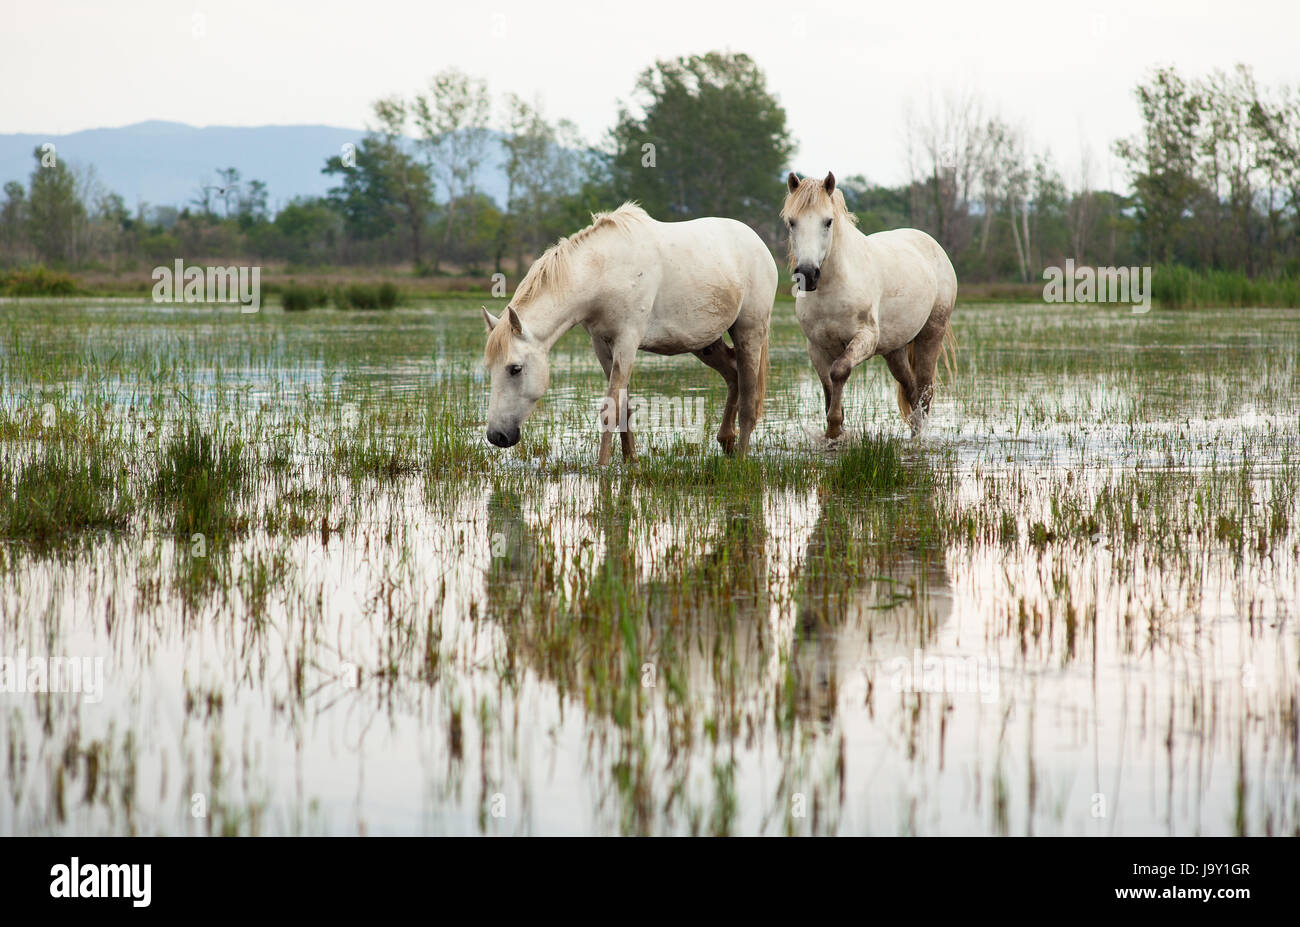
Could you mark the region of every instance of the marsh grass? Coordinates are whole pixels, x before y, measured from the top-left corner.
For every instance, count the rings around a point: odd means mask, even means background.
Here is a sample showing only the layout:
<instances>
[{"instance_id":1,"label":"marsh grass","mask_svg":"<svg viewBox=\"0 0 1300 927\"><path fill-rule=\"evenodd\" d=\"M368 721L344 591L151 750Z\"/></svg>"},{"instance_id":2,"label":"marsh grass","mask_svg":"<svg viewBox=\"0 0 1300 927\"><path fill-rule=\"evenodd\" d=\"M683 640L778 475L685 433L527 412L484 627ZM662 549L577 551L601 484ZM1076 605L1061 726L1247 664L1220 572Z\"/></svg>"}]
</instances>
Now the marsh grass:
<instances>
[{"instance_id":1,"label":"marsh grass","mask_svg":"<svg viewBox=\"0 0 1300 927\"><path fill-rule=\"evenodd\" d=\"M208 427L191 419L168 441L162 450L150 491L152 502L170 516L170 531L185 538L200 533L213 540L241 533L248 528L248 518L240 513L240 502L250 488L251 474L245 447L241 439L221 428Z\"/></svg>"},{"instance_id":2,"label":"marsh grass","mask_svg":"<svg viewBox=\"0 0 1300 927\"><path fill-rule=\"evenodd\" d=\"M0 460L0 485L4 486L0 512L0 537L30 543L41 549L76 539L92 532L124 529L130 521L131 501L124 493L128 468L110 450L96 443L82 444L70 441L58 441L41 449L26 463L16 463L9 455Z\"/></svg>"},{"instance_id":3,"label":"marsh grass","mask_svg":"<svg viewBox=\"0 0 1300 927\"><path fill-rule=\"evenodd\" d=\"M870 434L852 437L836 448L826 473L825 484L831 490L842 493L918 491L933 488L934 473L929 462L916 456L909 460L905 459L902 442L896 438Z\"/></svg>"},{"instance_id":4,"label":"marsh grass","mask_svg":"<svg viewBox=\"0 0 1300 927\"><path fill-rule=\"evenodd\" d=\"M35 296L69 296L75 294L78 289L77 281L71 276L65 273L48 269L41 265L7 270L0 270L0 296L28 297Z\"/></svg>"},{"instance_id":5,"label":"marsh grass","mask_svg":"<svg viewBox=\"0 0 1300 927\"><path fill-rule=\"evenodd\" d=\"M395 284L386 281L378 284L363 284L359 283L336 287L332 295L332 300L336 308L344 310L366 310L393 309L398 303L401 295Z\"/></svg>"},{"instance_id":6,"label":"marsh grass","mask_svg":"<svg viewBox=\"0 0 1300 927\"><path fill-rule=\"evenodd\" d=\"M1286 312L1126 312L991 304L959 310L962 348L955 382L943 384L926 438L906 437L881 364L856 371L845 400L851 437L828 447L819 438L822 400L788 302L774 314L770 402L747 459L725 457L712 439L724 389L689 359L638 359L638 396L699 397L713 421L638 432L638 461L596 468L591 399L604 388L588 342L575 334L556 345L551 389L514 451L489 448L483 438L482 326L477 301L396 312L251 316L135 306L22 305L0 320L0 472L10 493L27 466L63 453L52 470L32 469L23 500L66 485L87 501L66 506L71 525L104 523L94 512L121 513L112 542L78 546L69 560L41 557L35 531L0 546L0 632L16 646L58 648L74 634L108 656L124 702L92 736L74 705L51 698L39 713L17 703L0 729L0 754L33 758L10 769L15 799L0 808L6 832L285 833L590 831L604 833L1097 833L1085 768L1111 767L1122 780L1124 814L1103 824L1120 832L1296 833L1295 566L1300 560L1300 424L1294 412L1300 327ZM885 667L917 650L992 658L1004 673L996 700L891 689ZM399 769L377 801L359 789L358 749ZM1206 773L1151 778L1132 771L1164 765ZM206 822L189 813L193 791L212 796ZM281 744L312 758L298 779ZM185 704L182 731L156 705ZM53 536L91 538L99 532L63 524ZM494 794L508 796L507 819L487 811ZM130 500L141 499L154 521L130 518ZM1255 688L1237 684L1245 664L1259 671ZM1061 712L1080 711L1077 744ZM356 686L339 683L343 663L357 667ZM792 813L792 795L807 798L807 816Z\"/></svg>"},{"instance_id":7,"label":"marsh grass","mask_svg":"<svg viewBox=\"0 0 1300 927\"><path fill-rule=\"evenodd\" d=\"M327 288L300 284L291 281L282 288L281 299L283 309L287 312L305 311L310 309L327 305L329 301L329 292Z\"/></svg>"},{"instance_id":8,"label":"marsh grass","mask_svg":"<svg viewBox=\"0 0 1300 927\"><path fill-rule=\"evenodd\" d=\"M1300 307L1300 277L1283 275L1276 277L1250 277L1240 271L1211 269L1199 271L1176 265L1158 265L1152 269L1152 296L1163 306L1170 308L1193 308L1218 306L1245 307Z\"/></svg>"},{"instance_id":9,"label":"marsh grass","mask_svg":"<svg viewBox=\"0 0 1300 927\"><path fill-rule=\"evenodd\" d=\"M706 489L721 499L750 498L761 487L770 491L815 486L822 469L822 463L815 456L793 453L782 449L754 450L745 457L724 455L712 440L701 442L678 440L665 447L643 450L629 466L616 465L611 477L631 481L634 485L666 491L695 491Z\"/></svg>"},{"instance_id":10,"label":"marsh grass","mask_svg":"<svg viewBox=\"0 0 1300 927\"><path fill-rule=\"evenodd\" d=\"M352 481L375 480L391 482L420 470L420 465L409 442L398 439L391 440L371 435L336 446L333 451L333 457L341 472L347 475Z\"/></svg>"},{"instance_id":11,"label":"marsh grass","mask_svg":"<svg viewBox=\"0 0 1300 927\"><path fill-rule=\"evenodd\" d=\"M432 479L442 481L481 477L490 472L491 464L486 444L480 433L449 405L430 407L426 418L419 455L420 462Z\"/></svg>"}]
</instances>

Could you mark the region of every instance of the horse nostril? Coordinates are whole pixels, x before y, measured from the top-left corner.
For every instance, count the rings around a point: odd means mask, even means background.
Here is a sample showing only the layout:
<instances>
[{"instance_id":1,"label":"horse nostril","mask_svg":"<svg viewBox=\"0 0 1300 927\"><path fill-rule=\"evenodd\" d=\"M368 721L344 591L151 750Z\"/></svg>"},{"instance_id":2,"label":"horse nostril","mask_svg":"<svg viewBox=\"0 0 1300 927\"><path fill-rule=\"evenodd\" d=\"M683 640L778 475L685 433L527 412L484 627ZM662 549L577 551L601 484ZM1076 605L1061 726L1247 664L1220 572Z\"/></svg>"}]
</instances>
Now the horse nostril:
<instances>
[{"instance_id":1,"label":"horse nostril","mask_svg":"<svg viewBox=\"0 0 1300 927\"><path fill-rule=\"evenodd\" d=\"M802 265L796 268L796 274L802 289L806 291L811 291L816 289L820 275L820 268L807 265Z\"/></svg>"},{"instance_id":2,"label":"horse nostril","mask_svg":"<svg viewBox=\"0 0 1300 927\"><path fill-rule=\"evenodd\" d=\"M816 290L816 283L822 275L822 268L812 267L808 264L801 264L800 267L794 268L794 274L801 290Z\"/></svg>"}]
</instances>

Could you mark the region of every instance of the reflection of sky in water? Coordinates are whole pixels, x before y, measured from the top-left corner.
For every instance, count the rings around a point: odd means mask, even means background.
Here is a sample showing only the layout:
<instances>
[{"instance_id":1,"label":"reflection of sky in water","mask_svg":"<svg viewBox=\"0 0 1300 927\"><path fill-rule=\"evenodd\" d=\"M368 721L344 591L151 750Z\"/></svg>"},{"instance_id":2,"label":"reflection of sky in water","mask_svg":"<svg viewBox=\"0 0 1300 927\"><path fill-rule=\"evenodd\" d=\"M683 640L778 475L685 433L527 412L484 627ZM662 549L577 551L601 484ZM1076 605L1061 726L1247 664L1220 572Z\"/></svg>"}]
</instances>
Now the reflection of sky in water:
<instances>
[{"instance_id":1,"label":"reflection of sky in water","mask_svg":"<svg viewBox=\"0 0 1300 927\"><path fill-rule=\"evenodd\" d=\"M734 768L735 832L783 832L794 793L819 806L818 829L852 833L1231 834L1242 769L1249 829L1294 830L1296 817L1297 505L1273 556L1235 556L1201 538L1178 548L1104 536L1038 550L1022 534L1033 521L1048 522L1064 481L1088 501L1139 466L1177 473L1252 460L1251 491L1262 505L1285 449L1296 447L1296 411L1270 395L1247 397L1144 375L1141 398L1130 374L1086 367L971 386L957 402L941 398L915 453L940 456L956 470L955 503L1014 510L1022 538L952 542L925 563L907 550L849 576L836 556L843 530L868 530L814 490L767 490L756 505L673 511L637 488L622 496L587 467L595 453L590 390L564 381L595 366L578 347L559 359L536 426L566 470L512 503L480 484L426 495L422 477L359 492L341 535L283 540L257 535L231 544L232 590L187 613L168 583L178 567L174 543L156 528L144 542L104 542L72 560L11 560L0 587L4 648L106 657L104 703L0 694L4 752L21 756L0 809L0 832L204 832L189 812L192 792L234 810L239 829L273 833L477 833L490 796L503 794L508 816L483 822L488 833L620 831L635 800L619 787L623 763L642 768L655 830L709 830L722 766ZM612 564L651 616L650 640L687 629L677 679L692 705L688 740L661 675L629 733L556 676L584 655L543 653L528 614L509 616L511 575L544 558L554 559L554 595L579 602L594 573ZM276 350L235 351L220 371L188 370L199 408L240 426L228 390L272 423L292 418L300 396L410 402L477 367L453 339L438 356L384 339L345 367L296 353L288 334L269 332ZM772 386L758 452L818 454L821 391L796 344ZM997 696L895 692L891 667L924 656L986 660L996 668ZM116 797L84 803L78 780L55 813L55 771L67 750L87 752L105 744L100 788L134 782L134 807ZM892 386L880 369L856 378L848 392L849 425L867 431L898 428ZM653 357L632 385L650 389L681 374L676 396L712 383L704 369ZM256 615L240 587L257 563L281 556L287 567ZM312 330L312 341L373 338L376 322ZM697 603L699 576L737 580L713 602ZM307 464L327 446L309 431L294 438L293 454ZM503 454L499 472L526 479L539 465ZM667 447L681 435L667 427L639 436L642 447ZM437 640L436 677L424 676L429 635ZM344 685L346 663L366 669L359 689ZM129 398L132 385L118 380L92 389ZM509 537L510 551L494 565L493 535ZM787 684L795 691L793 728L783 722ZM164 322L136 338L178 337ZM185 707L219 692L220 709ZM218 755L223 784L213 789L210 772ZM75 378L58 391L83 396ZM430 324L413 310L402 325ZM94 338L113 338L109 319ZM1107 815L1092 816L1099 793Z\"/></svg>"}]
</instances>

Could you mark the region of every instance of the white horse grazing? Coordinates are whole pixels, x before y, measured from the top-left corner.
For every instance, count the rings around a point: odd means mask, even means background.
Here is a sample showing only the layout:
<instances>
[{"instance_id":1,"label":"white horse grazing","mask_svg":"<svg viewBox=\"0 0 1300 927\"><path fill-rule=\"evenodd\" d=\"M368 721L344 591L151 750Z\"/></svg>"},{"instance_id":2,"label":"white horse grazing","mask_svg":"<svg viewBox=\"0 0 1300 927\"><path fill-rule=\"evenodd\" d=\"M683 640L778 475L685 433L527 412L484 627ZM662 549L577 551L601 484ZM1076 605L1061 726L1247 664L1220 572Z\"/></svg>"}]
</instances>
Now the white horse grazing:
<instances>
[{"instance_id":1,"label":"white horse grazing","mask_svg":"<svg viewBox=\"0 0 1300 927\"><path fill-rule=\"evenodd\" d=\"M761 410L766 387L769 329L778 275L773 257L756 233L743 223L721 217L671 223L658 222L630 202L610 213L593 215L592 225L557 243L537 260L519 285L501 320L483 310L489 333L484 357L492 379L487 424L487 440L502 448L517 444L522 424L548 387L550 348L575 324L587 330L609 383L601 421L600 465L610 463L613 430L620 430L624 460L634 457L634 439L627 427L627 390L637 349L665 355L691 352L722 375L729 391L717 439L724 451L744 453ZM735 349L721 339L729 331Z\"/></svg>"},{"instance_id":2,"label":"white horse grazing","mask_svg":"<svg viewBox=\"0 0 1300 927\"><path fill-rule=\"evenodd\" d=\"M792 172L788 178L788 193L781 212L789 231L790 259L795 278L796 316L809 344L809 355L824 388L827 420L826 438L840 437L843 418L842 390L854 367L875 355L883 355L898 384L898 403L903 419L916 435L929 411L939 355L952 347L951 320L958 285L953 267L943 248L929 235L913 228L884 231L868 236L859 231L831 172L824 180L800 179Z\"/></svg>"}]
</instances>

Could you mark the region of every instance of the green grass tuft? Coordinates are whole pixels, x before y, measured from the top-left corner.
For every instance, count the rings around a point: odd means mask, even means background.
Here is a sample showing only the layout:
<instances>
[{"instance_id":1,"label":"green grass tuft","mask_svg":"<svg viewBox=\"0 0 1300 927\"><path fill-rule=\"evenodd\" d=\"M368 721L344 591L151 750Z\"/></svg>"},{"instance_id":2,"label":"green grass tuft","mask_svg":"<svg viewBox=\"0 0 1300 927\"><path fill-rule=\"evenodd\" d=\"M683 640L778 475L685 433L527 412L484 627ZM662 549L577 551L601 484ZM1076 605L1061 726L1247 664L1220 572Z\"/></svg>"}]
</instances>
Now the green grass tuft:
<instances>
[{"instance_id":1,"label":"green grass tuft","mask_svg":"<svg viewBox=\"0 0 1300 927\"><path fill-rule=\"evenodd\" d=\"M336 308L346 310L350 309L365 310L392 309L398 304L400 294L395 284L386 281L378 285L360 284L351 284L345 287L339 287L334 290L333 299Z\"/></svg>"},{"instance_id":2,"label":"green grass tuft","mask_svg":"<svg viewBox=\"0 0 1300 927\"><path fill-rule=\"evenodd\" d=\"M901 444L899 439L866 435L848 440L838 449L835 459L826 471L825 484L828 489L846 493L891 492L929 488L933 482L933 472L921 464L905 461L901 452Z\"/></svg>"},{"instance_id":3,"label":"green grass tuft","mask_svg":"<svg viewBox=\"0 0 1300 927\"><path fill-rule=\"evenodd\" d=\"M0 270L0 295L20 297L33 296L67 296L76 294L78 289L76 281L68 274L49 270L42 266L38 265L33 267L16 269L5 271Z\"/></svg>"},{"instance_id":4,"label":"green grass tuft","mask_svg":"<svg viewBox=\"0 0 1300 927\"><path fill-rule=\"evenodd\" d=\"M196 422L192 422L171 439L164 449L152 487L152 497L156 504L170 512L174 532L184 536L200 533L213 538L220 538L243 523L238 513L238 498L247 490L249 469L244 446L238 438L203 430Z\"/></svg>"},{"instance_id":5,"label":"green grass tuft","mask_svg":"<svg viewBox=\"0 0 1300 927\"><path fill-rule=\"evenodd\" d=\"M126 468L118 461L111 459L95 445L86 448L73 444L58 444L46 449L30 462L15 468L7 458L0 462L0 483L4 486L0 500L0 537L48 546L82 532L123 528L129 520L130 506L123 489L126 484Z\"/></svg>"},{"instance_id":6,"label":"green grass tuft","mask_svg":"<svg viewBox=\"0 0 1300 927\"><path fill-rule=\"evenodd\" d=\"M282 305L286 312L306 311L311 308L325 306L329 300L329 294L327 290L320 287L306 286L299 285L291 281L284 289L281 295Z\"/></svg>"}]
</instances>

